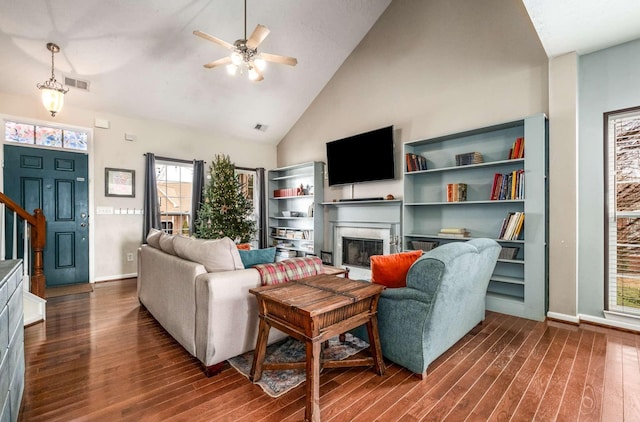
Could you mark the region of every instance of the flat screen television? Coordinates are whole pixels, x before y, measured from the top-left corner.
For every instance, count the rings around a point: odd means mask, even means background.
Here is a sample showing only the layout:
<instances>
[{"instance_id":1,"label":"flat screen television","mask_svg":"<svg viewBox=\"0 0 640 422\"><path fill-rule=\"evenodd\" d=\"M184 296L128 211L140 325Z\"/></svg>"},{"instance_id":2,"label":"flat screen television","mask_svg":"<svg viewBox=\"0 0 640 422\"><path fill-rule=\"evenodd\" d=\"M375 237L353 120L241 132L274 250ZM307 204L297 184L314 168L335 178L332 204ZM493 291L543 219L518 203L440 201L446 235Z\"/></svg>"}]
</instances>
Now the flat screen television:
<instances>
[{"instance_id":1,"label":"flat screen television","mask_svg":"<svg viewBox=\"0 0 640 422\"><path fill-rule=\"evenodd\" d=\"M391 179L395 178L394 167L394 154L393 125L375 130L326 143L328 180L328 186Z\"/></svg>"}]
</instances>

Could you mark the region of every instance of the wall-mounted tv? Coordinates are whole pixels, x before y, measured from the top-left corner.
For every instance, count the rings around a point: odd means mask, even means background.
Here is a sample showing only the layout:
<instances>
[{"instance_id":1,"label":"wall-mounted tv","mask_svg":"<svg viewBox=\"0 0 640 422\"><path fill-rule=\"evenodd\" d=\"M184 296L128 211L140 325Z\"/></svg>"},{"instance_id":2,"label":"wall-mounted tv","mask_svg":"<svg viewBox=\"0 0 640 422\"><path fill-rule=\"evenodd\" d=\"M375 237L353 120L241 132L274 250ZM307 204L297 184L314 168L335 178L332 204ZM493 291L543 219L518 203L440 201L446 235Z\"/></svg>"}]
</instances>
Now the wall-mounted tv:
<instances>
[{"instance_id":1,"label":"wall-mounted tv","mask_svg":"<svg viewBox=\"0 0 640 422\"><path fill-rule=\"evenodd\" d=\"M392 179L395 177L394 168L394 153L393 126L389 126L326 143L328 180L329 186L362 182Z\"/></svg>"}]
</instances>

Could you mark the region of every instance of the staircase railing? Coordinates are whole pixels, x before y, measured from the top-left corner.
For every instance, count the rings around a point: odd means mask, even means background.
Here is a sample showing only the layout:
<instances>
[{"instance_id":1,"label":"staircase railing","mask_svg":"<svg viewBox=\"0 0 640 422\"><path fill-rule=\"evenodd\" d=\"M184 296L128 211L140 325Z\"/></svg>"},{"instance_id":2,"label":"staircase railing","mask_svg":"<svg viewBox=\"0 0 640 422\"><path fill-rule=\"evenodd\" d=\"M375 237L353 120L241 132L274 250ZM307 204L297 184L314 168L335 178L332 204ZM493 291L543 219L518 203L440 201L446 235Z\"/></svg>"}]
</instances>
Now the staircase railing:
<instances>
[{"instance_id":1,"label":"staircase railing","mask_svg":"<svg viewBox=\"0 0 640 422\"><path fill-rule=\"evenodd\" d=\"M4 261L6 254L6 243L5 208L13 212L12 255L12 259L17 259L18 240L17 236L18 218L22 219L24 226L23 266L25 274L30 280L30 292L44 299L45 295L46 282L44 272L43 252L46 242L46 219L41 209L34 210L33 215L29 213L8 197L4 193L0 192L0 259ZM33 266L30 265L29 259L31 256L33 260ZM34 272L29 277L29 273L31 266Z\"/></svg>"}]
</instances>

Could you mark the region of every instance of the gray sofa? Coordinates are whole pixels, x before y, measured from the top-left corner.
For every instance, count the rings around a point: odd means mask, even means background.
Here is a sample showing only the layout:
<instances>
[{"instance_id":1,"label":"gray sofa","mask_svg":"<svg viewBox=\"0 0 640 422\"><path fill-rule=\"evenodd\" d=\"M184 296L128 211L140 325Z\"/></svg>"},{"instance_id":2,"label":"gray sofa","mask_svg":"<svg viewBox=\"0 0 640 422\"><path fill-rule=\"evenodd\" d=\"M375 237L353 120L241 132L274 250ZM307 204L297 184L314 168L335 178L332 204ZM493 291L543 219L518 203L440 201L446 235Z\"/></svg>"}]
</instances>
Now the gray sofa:
<instances>
[{"instance_id":1,"label":"gray sofa","mask_svg":"<svg viewBox=\"0 0 640 422\"><path fill-rule=\"evenodd\" d=\"M171 240L168 236L161 242L148 239L149 244L141 246L138 251L138 296L141 303L173 338L204 365L205 373L209 376L220 370L225 360L255 348L258 328L258 317L257 300L248 290L261 285L260 275L255 268L244 269L236 247L229 238L206 241L177 236ZM270 331L269 344L285 337L284 333L274 329Z\"/></svg>"}]
</instances>

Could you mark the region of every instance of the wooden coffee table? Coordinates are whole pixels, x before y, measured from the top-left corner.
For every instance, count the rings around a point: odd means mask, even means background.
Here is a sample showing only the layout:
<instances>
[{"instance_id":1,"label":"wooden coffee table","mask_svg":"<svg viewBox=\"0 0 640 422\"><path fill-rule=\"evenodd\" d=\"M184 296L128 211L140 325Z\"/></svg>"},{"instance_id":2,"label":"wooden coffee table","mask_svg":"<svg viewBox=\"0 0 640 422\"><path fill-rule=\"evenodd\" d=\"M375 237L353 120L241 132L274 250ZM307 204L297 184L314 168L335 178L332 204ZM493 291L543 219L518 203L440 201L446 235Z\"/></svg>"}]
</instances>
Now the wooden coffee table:
<instances>
[{"instance_id":1,"label":"wooden coffee table","mask_svg":"<svg viewBox=\"0 0 640 422\"><path fill-rule=\"evenodd\" d=\"M378 375L383 375L385 370L378 333L376 312L380 294L385 286L324 274L317 275L277 285L254 288L249 290L258 300L260 322L258 336L250 378L254 382L259 381L264 369L279 369L306 368L306 398L305 421L320 421L319 392L319 381L320 367L373 366ZM366 323L370 344L371 357L333 361L321 361L321 344L333 337ZM263 363L265 356L269 331L272 326L297 339L306 343L306 361L297 363Z\"/></svg>"}]
</instances>

